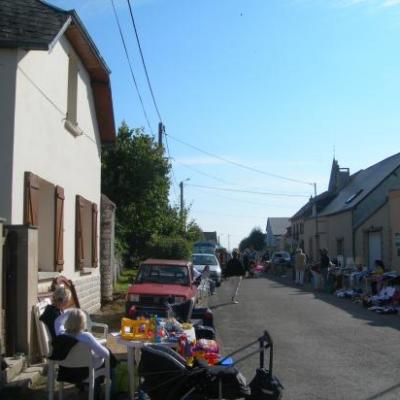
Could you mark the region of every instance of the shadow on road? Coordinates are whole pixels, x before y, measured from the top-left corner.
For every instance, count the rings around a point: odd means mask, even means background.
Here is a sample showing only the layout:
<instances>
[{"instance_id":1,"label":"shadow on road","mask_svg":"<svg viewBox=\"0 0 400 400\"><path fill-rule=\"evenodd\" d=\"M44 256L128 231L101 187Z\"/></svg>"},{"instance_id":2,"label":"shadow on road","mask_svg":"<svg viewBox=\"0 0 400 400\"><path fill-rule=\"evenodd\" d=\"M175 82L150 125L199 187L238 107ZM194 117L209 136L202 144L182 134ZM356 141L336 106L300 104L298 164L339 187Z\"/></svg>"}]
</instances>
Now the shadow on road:
<instances>
[{"instance_id":1,"label":"shadow on road","mask_svg":"<svg viewBox=\"0 0 400 400\"><path fill-rule=\"evenodd\" d=\"M293 288L295 291L289 295L295 296L312 294L317 299L325 302L333 306L340 308L350 314L355 318L367 321L368 325L379 327L388 326L395 329L400 330L400 320L399 315L383 315L372 312L362 306L361 303L356 303L349 299L342 299L337 297L333 294L327 293L320 291L313 291L311 285L307 284L303 287L295 285L289 278L282 278L270 275L266 275L260 279L267 279L275 283L271 287L278 288L284 286Z\"/></svg>"},{"instance_id":2,"label":"shadow on road","mask_svg":"<svg viewBox=\"0 0 400 400\"><path fill-rule=\"evenodd\" d=\"M397 385L394 385L385 390L378 393L364 400L375 400L383 398L381 397L383 396L390 393L396 389L400 388L400 384L395 384Z\"/></svg>"},{"instance_id":3,"label":"shadow on road","mask_svg":"<svg viewBox=\"0 0 400 400\"><path fill-rule=\"evenodd\" d=\"M231 305L235 305L231 302L226 302L224 303L217 304L209 307L211 308L209 309L213 310L226 306Z\"/></svg>"}]
</instances>

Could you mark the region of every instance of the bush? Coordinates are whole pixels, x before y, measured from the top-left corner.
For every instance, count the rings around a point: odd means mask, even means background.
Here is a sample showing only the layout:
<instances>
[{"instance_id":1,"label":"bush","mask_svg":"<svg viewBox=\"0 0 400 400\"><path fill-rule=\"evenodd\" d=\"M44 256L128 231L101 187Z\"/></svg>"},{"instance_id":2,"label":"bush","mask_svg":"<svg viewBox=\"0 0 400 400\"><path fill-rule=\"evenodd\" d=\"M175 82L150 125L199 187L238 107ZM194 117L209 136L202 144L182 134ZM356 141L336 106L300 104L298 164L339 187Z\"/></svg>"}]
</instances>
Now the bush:
<instances>
[{"instance_id":1,"label":"bush","mask_svg":"<svg viewBox=\"0 0 400 400\"><path fill-rule=\"evenodd\" d=\"M189 259L191 252L191 246L189 242L183 238L177 237L157 236L153 236L151 240L147 244L147 253L148 257L164 259Z\"/></svg>"}]
</instances>

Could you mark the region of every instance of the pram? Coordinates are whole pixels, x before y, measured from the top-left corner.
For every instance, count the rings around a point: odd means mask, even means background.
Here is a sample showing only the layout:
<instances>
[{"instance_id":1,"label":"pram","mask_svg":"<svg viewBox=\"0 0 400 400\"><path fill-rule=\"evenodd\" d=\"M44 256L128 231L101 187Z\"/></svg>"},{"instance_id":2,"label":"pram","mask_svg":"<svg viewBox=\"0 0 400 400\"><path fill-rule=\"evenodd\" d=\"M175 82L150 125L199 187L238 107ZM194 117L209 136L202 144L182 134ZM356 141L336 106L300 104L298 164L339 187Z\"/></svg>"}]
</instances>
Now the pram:
<instances>
[{"instance_id":1,"label":"pram","mask_svg":"<svg viewBox=\"0 0 400 400\"><path fill-rule=\"evenodd\" d=\"M270 336L266 330L261 337L231 353L214 366L209 366L206 362L199 361L192 367L186 366L186 360L170 348L158 345L149 345L142 348L142 353L139 365L139 374L141 378L140 389L148 395L151 400L220 400L224 399L231 400L239 399L256 400L277 400L281 399L283 388L278 379L272 375L273 353L273 344ZM253 380L247 386L245 378L235 367L240 362L259 352L260 365ZM252 350L229 365L224 365L232 356L240 353L248 349ZM269 370L264 369L264 357L266 349L269 349ZM254 350L255 345L259 346Z\"/></svg>"}]
</instances>

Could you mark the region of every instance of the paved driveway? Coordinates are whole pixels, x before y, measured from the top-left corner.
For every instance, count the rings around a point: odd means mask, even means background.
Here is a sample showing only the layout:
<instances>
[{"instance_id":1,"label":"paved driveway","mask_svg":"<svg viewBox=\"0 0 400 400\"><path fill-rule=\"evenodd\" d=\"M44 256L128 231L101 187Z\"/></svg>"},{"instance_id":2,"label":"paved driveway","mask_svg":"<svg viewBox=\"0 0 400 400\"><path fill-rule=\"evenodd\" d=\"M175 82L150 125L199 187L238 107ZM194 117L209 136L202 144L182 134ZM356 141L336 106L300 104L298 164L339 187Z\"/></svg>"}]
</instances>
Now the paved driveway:
<instances>
[{"instance_id":1,"label":"paved driveway","mask_svg":"<svg viewBox=\"0 0 400 400\"><path fill-rule=\"evenodd\" d=\"M283 281L260 278L243 280L239 295L240 303L236 305L229 302L232 288L230 281L224 282L217 294L211 298L211 305L214 311L219 338L226 353L250 341L267 328L275 341L275 373L281 380L285 388L284 400L312 400L316 399L333 400L339 399L350 400L400 399L400 315L378 315L348 300L337 298L329 294L316 294L288 285ZM240 365L240 369L249 380L258 364L258 358L254 357Z\"/></svg>"}]
</instances>

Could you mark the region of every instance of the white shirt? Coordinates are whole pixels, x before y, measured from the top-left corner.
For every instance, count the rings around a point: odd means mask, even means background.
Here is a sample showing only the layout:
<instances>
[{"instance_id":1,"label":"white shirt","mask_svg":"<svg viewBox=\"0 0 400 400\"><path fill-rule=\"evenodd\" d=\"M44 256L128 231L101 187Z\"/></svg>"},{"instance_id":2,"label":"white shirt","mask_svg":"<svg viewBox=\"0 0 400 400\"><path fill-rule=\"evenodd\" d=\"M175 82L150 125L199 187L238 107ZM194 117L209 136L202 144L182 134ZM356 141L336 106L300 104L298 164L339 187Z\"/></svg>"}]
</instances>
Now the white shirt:
<instances>
[{"instance_id":1,"label":"white shirt","mask_svg":"<svg viewBox=\"0 0 400 400\"><path fill-rule=\"evenodd\" d=\"M66 334L69 336L74 338L80 342L87 344L90 349L92 350L92 354L93 358L94 368L100 368L104 362L104 358L109 357L109 350L98 342L92 334L88 332L81 332L76 335L72 335Z\"/></svg>"}]
</instances>

